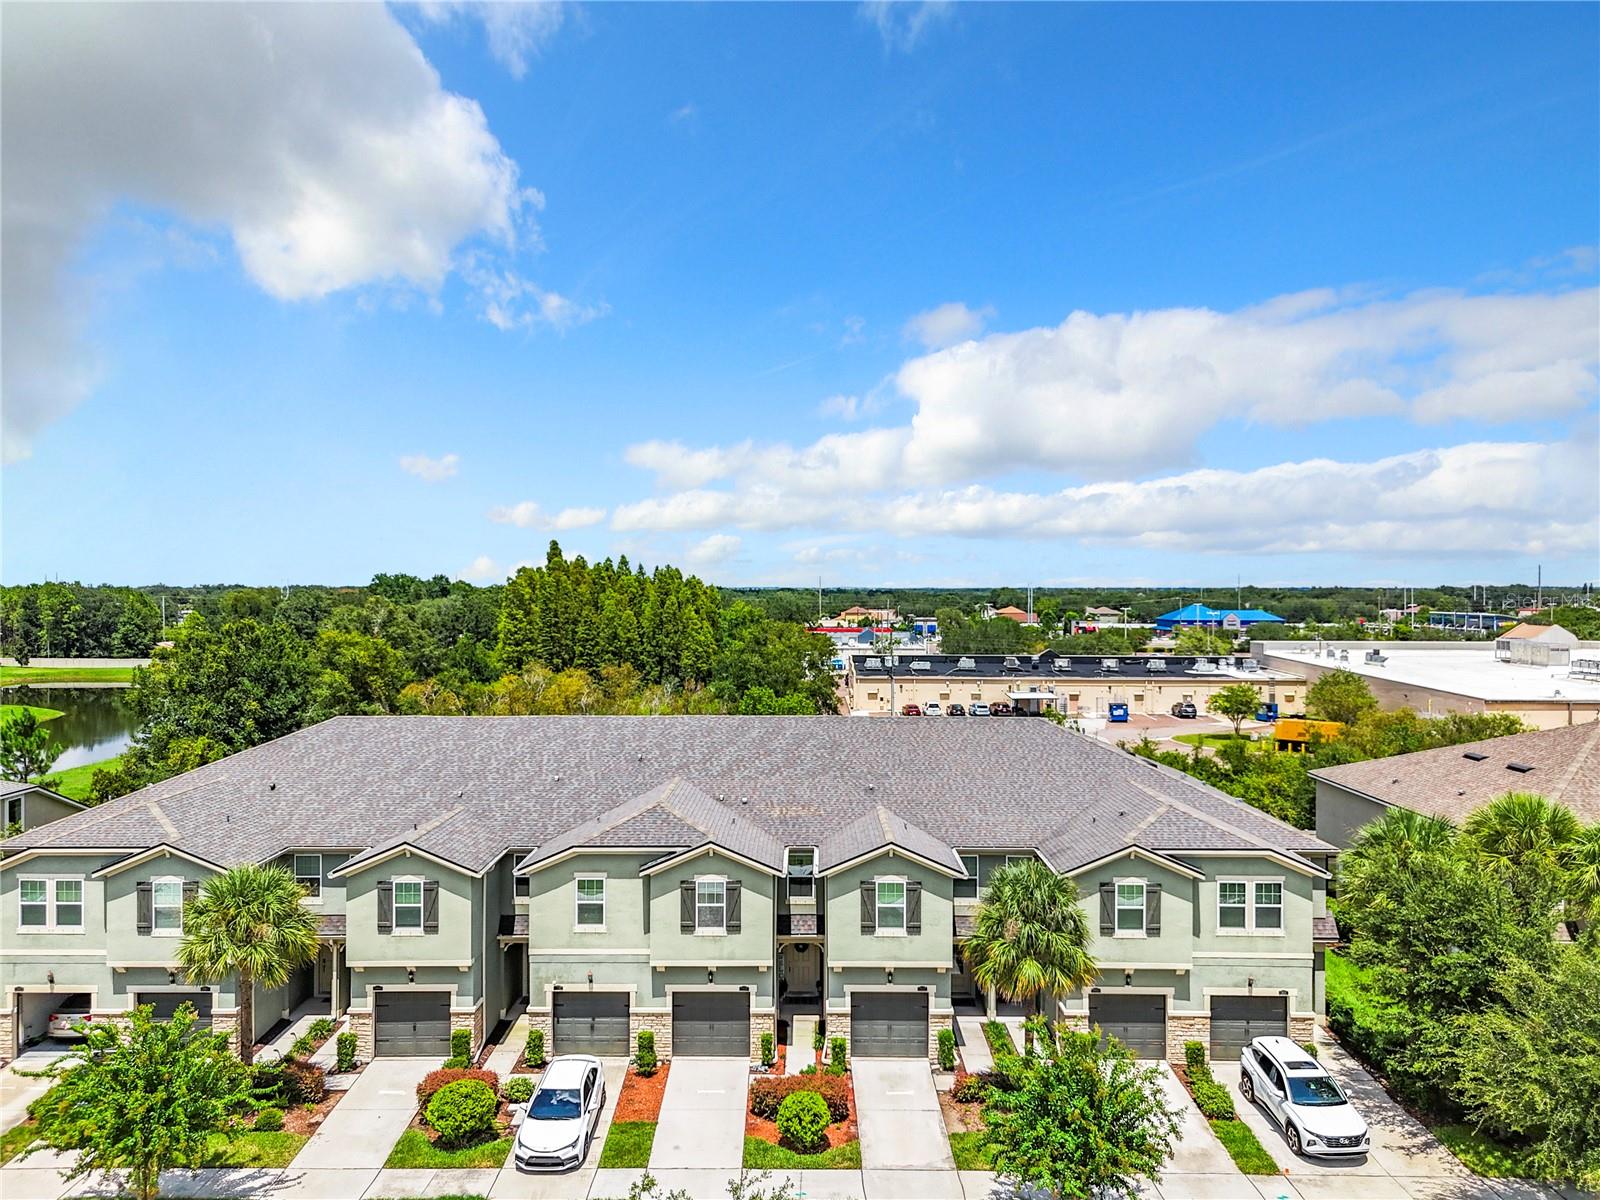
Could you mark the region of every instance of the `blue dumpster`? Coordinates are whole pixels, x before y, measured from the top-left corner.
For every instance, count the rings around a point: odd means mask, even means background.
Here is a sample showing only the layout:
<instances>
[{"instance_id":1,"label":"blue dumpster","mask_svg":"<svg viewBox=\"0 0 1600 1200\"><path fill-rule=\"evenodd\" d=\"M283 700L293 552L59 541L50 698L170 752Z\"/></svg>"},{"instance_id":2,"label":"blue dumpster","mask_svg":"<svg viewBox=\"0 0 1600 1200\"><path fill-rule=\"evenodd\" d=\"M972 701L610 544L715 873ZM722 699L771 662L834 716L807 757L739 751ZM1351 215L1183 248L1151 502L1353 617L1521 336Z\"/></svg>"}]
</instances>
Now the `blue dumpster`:
<instances>
[{"instance_id":1,"label":"blue dumpster","mask_svg":"<svg viewBox=\"0 0 1600 1200\"><path fill-rule=\"evenodd\" d=\"M1266 722L1274 722L1278 719L1279 707L1277 703L1262 703L1256 714L1256 720Z\"/></svg>"},{"instance_id":2,"label":"blue dumpster","mask_svg":"<svg viewBox=\"0 0 1600 1200\"><path fill-rule=\"evenodd\" d=\"M1126 703L1114 702L1108 705L1108 719L1110 723L1126 723L1129 718L1129 709Z\"/></svg>"}]
</instances>

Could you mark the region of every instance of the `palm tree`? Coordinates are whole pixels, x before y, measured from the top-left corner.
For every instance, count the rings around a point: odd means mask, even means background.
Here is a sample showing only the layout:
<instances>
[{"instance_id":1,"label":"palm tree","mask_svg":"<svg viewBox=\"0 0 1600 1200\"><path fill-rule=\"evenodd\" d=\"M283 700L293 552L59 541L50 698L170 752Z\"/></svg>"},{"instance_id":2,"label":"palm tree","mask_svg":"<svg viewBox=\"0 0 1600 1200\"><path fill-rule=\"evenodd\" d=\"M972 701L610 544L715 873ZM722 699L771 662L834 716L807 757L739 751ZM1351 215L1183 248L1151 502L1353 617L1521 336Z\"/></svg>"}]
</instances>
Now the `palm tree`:
<instances>
[{"instance_id":1,"label":"palm tree","mask_svg":"<svg viewBox=\"0 0 1600 1200\"><path fill-rule=\"evenodd\" d=\"M1567 860L1567 900L1573 914L1581 920L1600 923L1600 822L1583 829L1568 847Z\"/></svg>"},{"instance_id":2,"label":"palm tree","mask_svg":"<svg viewBox=\"0 0 1600 1200\"><path fill-rule=\"evenodd\" d=\"M283 986L297 969L312 962L319 951L315 915L301 903L306 891L283 866L241 865L209 879L185 909L178 960L191 982L218 982L236 976L239 992L240 1054L247 1064L253 1057L253 989L257 985L270 989Z\"/></svg>"},{"instance_id":3,"label":"palm tree","mask_svg":"<svg viewBox=\"0 0 1600 1200\"><path fill-rule=\"evenodd\" d=\"M1582 831L1581 823L1570 810L1535 793L1510 792L1492 801L1469 817L1462 832L1474 845L1483 864L1495 872L1508 873L1527 867L1545 867L1563 870L1572 848Z\"/></svg>"},{"instance_id":4,"label":"palm tree","mask_svg":"<svg viewBox=\"0 0 1600 1200\"><path fill-rule=\"evenodd\" d=\"M1447 820L1403 808L1389 808L1381 817L1362 828L1350 847L1338 860L1339 896L1360 904L1368 902L1383 903L1391 890L1404 876L1406 868L1417 859L1448 852L1456 840L1457 829Z\"/></svg>"},{"instance_id":5,"label":"palm tree","mask_svg":"<svg viewBox=\"0 0 1600 1200\"><path fill-rule=\"evenodd\" d=\"M1088 950L1091 937L1088 916L1079 902L1079 890L1072 879L1056 872L1040 861L1032 859L996 870L975 915L975 931L962 944L962 953L977 986L991 988L1010 1001L1031 1001L1035 1015L1045 1012L1044 999L1092 985L1099 971Z\"/></svg>"}]
</instances>

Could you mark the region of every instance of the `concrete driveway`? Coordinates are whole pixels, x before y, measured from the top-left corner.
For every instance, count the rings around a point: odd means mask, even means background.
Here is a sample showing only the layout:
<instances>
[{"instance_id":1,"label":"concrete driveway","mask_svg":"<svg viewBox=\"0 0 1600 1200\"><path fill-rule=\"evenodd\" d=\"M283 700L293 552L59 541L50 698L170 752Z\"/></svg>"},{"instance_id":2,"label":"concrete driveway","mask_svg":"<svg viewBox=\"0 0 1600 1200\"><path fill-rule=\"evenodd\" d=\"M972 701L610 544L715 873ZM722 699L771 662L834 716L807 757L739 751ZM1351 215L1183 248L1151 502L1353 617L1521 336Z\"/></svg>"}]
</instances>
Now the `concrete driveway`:
<instances>
[{"instance_id":1,"label":"concrete driveway","mask_svg":"<svg viewBox=\"0 0 1600 1200\"><path fill-rule=\"evenodd\" d=\"M864 1172L895 1170L953 1171L954 1165L929 1064L921 1059L857 1059L851 1061Z\"/></svg>"},{"instance_id":2,"label":"concrete driveway","mask_svg":"<svg viewBox=\"0 0 1600 1200\"><path fill-rule=\"evenodd\" d=\"M742 1058L673 1057L649 1163L650 1169L699 1168L739 1168L742 1164L749 1072L749 1064Z\"/></svg>"},{"instance_id":3,"label":"concrete driveway","mask_svg":"<svg viewBox=\"0 0 1600 1200\"><path fill-rule=\"evenodd\" d=\"M45 1093L56 1082L51 1078L37 1078L25 1073L42 1071L66 1055L70 1048L63 1043L49 1042L43 1046L26 1050L0 1071L0 1133L20 1123L26 1118L28 1104Z\"/></svg>"},{"instance_id":4,"label":"concrete driveway","mask_svg":"<svg viewBox=\"0 0 1600 1200\"><path fill-rule=\"evenodd\" d=\"M416 1086L428 1072L438 1067L438 1058L381 1058L373 1060L296 1157L290 1173L309 1170L381 1168L417 1109Z\"/></svg>"}]
</instances>

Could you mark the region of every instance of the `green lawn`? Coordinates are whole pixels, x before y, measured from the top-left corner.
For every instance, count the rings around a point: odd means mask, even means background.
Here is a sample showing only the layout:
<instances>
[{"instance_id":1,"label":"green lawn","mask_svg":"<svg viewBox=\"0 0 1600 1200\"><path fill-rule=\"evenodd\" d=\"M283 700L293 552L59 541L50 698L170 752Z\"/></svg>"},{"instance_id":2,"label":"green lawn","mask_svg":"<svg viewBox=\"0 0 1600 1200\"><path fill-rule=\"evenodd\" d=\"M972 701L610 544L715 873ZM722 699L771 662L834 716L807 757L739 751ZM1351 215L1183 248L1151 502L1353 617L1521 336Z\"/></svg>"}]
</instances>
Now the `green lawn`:
<instances>
[{"instance_id":1,"label":"green lawn","mask_svg":"<svg viewBox=\"0 0 1600 1200\"><path fill-rule=\"evenodd\" d=\"M26 1121L0 1135L0 1164L8 1162L17 1156L34 1141L37 1130L33 1122Z\"/></svg>"},{"instance_id":2,"label":"green lawn","mask_svg":"<svg viewBox=\"0 0 1600 1200\"><path fill-rule=\"evenodd\" d=\"M988 1020L983 1023L982 1030L992 1055L998 1057L1003 1054L1017 1055L1018 1050L1009 1030L1003 1023L997 1020Z\"/></svg>"},{"instance_id":3,"label":"green lawn","mask_svg":"<svg viewBox=\"0 0 1600 1200\"><path fill-rule=\"evenodd\" d=\"M993 1148L984 1141L986 1135L984 1131L963 1131L949 1133L953 1159L958 1170L993 1171Z\"/></svg>"},{"instance_id":4,"label":"green lawn","mask_svg":"<svg viewBox=\"0 0 1600 1200\"><path fill-rule=\"evenodd\" d=\"M6 685L32 683L64 684L71 683L132 683L135 667L89 667L53 668L0 666L0 684Z\"/></svg>"},{"instance_id":5,"label":"green lawn","mask_svg":"<svg viewBox=\"0 0 1600 1200\"><path fill-rule=\"evenodd\" d=\"M36 721L43 722L51 720L64 715L61 710L29 705L5 704L0 704L0 719L5 719L20 714L25 711L31 712Z\"/></svg>"},{"instance_id":6,"label":"green lawn","mask_svg":"<svg viewBox=\"0 0 1600 1200\"><path fill-rule=\"evenodd\" d=\"M385 1168L402 1169L498 1168L504 1167L515 1140L509 1137L460 1149L445 1149L435 1146L421 1130L408 1129L401 1135L385 1164Z\"/></svg>"},{"instance_id":7,"label":"green lawn","mask_svg":"<svg viewBox=\"0 0 1600 1200\"><path fill-rule=\"evenodd\" d=\"M1432 1127L1432 1131L1446 1147L1453 1154L1477 1176L1499 1178L1540 1178L1530 1165L1531 1151L1526 1148L1510 1147L1469 1125L1461 1124L1444 1124Z\"/></svg>"},{"instance_id":8,"label":"green lawn","mask_svg":"<svg viewBox=\"0 0 1600 1200\"><path fill-rule=\"evenodd\" d=\"M613 1122L603 1146L599 1164L600 1168L647 1168L656 1130L656 1121L636 1121L632 1122Z\"/></svg>"},{"instance_id":9,"label":"green lawn","mask_svg":"<svg viewBox=\"0 0 1600 1200\"><path fill-rule=\"evenodd\" d=\"M1277 1165L1246 1124L1240 1120L1210 1121L1211 1127L1242 1173L1249 1175L1276 1175L1280 1173Z\"/></svg>"},{"instance_id":10,"label":"green lawn","mask_svg":"<svg viewBox=\"0 0 1600 1200\"><path fill-rule=\"evenodd\" d=\"M747 1168L764 1169L861 1169L860 1141L852 1141L816 1154L802 1154L752 1136L746 1136L744 1142L743 1166Z\"/></svg>"},{"instance_id":11,"label":"green lawn","mask_svg":"<svg viewBox=\"0 0 1600 1200\"><path fill-rule=\"evenodd\" d=\"M283 1167L288 1166L309 1139L309 1135L298 1134L282 1131L247 1131L230 1138L222 1133L212 1134L203 1166L210 1167Z\"/></svg>"},{"instance_id":12,"label":"green lawn","mask_svg":"<svg viewBox=\"0 0 1600 1200\"><path fill-rule=\"evenodd\" d=\"M1218 748L1234 741L1232 733L1190 733L1174 735L1173 740L1190 745ZM1243 739L1248 742L1250 739L1247 734Z\"/></svg>"},{"instance_id":13,"label":"green lawn","mask_svg":"<svg viewBox=\"0 0 1600 1200\"><path fill-rule=\"evenodd\" d=\"M96 770L114 768L121 762L121 755L99 762L81 765L48 775L40 784L70 799L82 801L88 798Z\"/></svg>"}]
</instances>

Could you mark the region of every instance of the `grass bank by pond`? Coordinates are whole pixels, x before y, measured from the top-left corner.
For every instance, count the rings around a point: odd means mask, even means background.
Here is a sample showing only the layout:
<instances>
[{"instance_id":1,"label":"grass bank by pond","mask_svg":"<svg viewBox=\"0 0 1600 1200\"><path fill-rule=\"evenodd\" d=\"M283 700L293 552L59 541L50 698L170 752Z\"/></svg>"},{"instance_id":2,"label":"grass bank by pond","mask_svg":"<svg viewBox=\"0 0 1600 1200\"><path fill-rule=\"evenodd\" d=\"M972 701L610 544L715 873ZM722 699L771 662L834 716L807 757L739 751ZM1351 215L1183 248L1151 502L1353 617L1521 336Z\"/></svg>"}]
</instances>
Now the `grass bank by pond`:
<instances>
[{"instance_id":1,"label":"grass bank by pond","mask_svg":"<svg viewBox=\"0 0 1600 1200\"><path fill-rule=\"evenodd\" d=\"M51 774L41 781L41 785L70 799L84 801L89 797L94 773L101 769L113 769L121 762L121 755L101 762L86 764Z\"/></svg>"},{"instance_id":2,"label":"grass bank by pond","mask_svg":"<svg viewBox=\"0 0 1600 1200\"><path fill-rule=\"evenodd\" d=\"M11 704L0 704L0 720L9 719L24 712L30 712L36 721L45 722L63 716L62 710L31 705Z\"/></svg>"},{"instance_id":3,"label":"grass bank by pond","mask_svg":"<svg viewBox=\"0 0 1600 1200\"><path fill-rule=\"evenodd\" d=\"M135 667L36 667L0 666L0 685L98 683L132 684Z\"/></svg>"}]
</instances>

